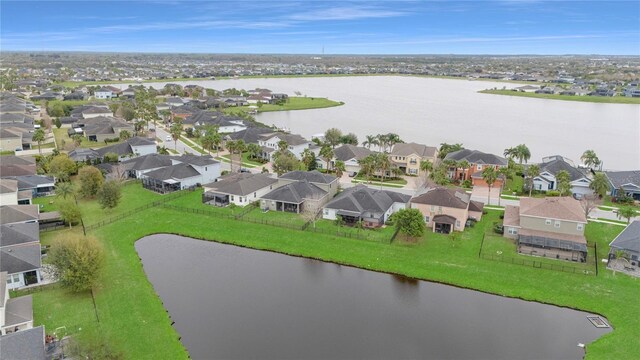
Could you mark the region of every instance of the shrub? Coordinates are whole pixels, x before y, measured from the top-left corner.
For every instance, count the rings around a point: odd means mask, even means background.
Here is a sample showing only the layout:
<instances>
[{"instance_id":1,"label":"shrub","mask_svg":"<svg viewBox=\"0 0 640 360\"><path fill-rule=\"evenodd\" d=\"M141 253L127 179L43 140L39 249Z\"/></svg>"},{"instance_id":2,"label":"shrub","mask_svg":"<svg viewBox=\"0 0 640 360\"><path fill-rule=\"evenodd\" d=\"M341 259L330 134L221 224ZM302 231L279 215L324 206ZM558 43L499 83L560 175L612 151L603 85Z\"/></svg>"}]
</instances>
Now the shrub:
<instances>
[{"instance_id":1,"label":"shrub","mask_svg":"<svg viewBox=\"0 0 640 360\"><path fill-rule=\"evenodd\" d=\"M556 190L549 190L551 191L547 191L546 194L549 197L558 197L560 196L560 192Z\"/></svg>"}]
</instances>

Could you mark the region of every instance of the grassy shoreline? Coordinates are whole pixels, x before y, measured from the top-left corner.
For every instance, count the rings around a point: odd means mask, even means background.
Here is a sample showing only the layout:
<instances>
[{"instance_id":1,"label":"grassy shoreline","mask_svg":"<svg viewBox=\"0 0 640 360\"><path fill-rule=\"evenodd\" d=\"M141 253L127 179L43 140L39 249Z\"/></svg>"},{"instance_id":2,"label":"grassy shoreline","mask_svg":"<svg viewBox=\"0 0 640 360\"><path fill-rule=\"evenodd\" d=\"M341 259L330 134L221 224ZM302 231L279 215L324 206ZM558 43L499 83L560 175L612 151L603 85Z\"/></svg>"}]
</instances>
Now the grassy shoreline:
<instances>
[{"instance_id":1,"label":"grassy shoreline","mask_svg":"<svg viewBox=\"0 0 640 360\"><path fill-rule=\"evenodd\" d=\"M107 255L107 264L101 288L95 294L99 324L87 318L92 308L90 296L70 294L56 287L34 292L34 314L37 324L44 323L50 331L61 325L79 324L89 332L98 330L129 358L187 358L187 353L178 340L179 336L146 275L134 247L136 241L145 236L158 233L169 233L228 244L314 259L375 271L396 274L499 295L597 313L607 317L616 330L587 345L587 359L629 358L640 350L635 331L640 324L640 305L637 301L639 280L602 269L598 277L563 273L479 259L480 238L498 219L499 211L490 211L482 221L454 240L444 235L428 233L417 243L395 242L391 245L218 218L214 221L205 215L185 214L165 208L151 208L99 229L93 233L104 245ZM142 190L139 184L126 185L122 203L107 216L113 216L162 196ZM599 258L606 254L608 242L623 229L619 226L590 223L587 227L587 239L598 242ZM93 202L81 202L82 212L93 223L105 215ZM65 315L55 312L67 300L72 301L79 310ZM43 233L44 242L57 234ZM55 232L63 235L69 231L81 231L76 228ZM188 200L187 196L171 202L182 203Z\"/></svg>"},{"instance_id":2,"label":"grassy shoreline","mask_svg":"<svg viewBox=\"0 0 640 360\"><path fill-rule=\"evenodd\" d=\"M640 98L634 98L621 96L609 97L587 96L555 95L557 94L538 94L534 93L509 90L483 90L478 93L486 94L512 96L523 97L552 100L571 101L583 102L598 103L627 104L640 104Z\"/></svg>"}]
</instances>

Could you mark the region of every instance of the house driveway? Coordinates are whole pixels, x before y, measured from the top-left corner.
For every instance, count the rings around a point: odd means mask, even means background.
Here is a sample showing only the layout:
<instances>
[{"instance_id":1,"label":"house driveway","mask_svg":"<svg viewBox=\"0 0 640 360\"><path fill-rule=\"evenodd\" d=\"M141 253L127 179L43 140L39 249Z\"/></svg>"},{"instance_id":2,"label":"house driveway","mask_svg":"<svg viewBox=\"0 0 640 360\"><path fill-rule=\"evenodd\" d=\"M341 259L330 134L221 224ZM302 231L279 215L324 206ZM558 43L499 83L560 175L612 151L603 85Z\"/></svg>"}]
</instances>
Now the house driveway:
<instances>
[{"instance_id":1,"label":"house driveway","mask_svg":"<svg viewBox=\"0 0 640 360\"><path fill-rule=\"evenodd\" d=\"M490 192L488 187L484 186L474 186L471 196L472 200L481 202L487 205L496 205L505 206L500 200L500 188L492 188ZM490 198L488 197L490 193Z\"/></svg>"}]
</instances>

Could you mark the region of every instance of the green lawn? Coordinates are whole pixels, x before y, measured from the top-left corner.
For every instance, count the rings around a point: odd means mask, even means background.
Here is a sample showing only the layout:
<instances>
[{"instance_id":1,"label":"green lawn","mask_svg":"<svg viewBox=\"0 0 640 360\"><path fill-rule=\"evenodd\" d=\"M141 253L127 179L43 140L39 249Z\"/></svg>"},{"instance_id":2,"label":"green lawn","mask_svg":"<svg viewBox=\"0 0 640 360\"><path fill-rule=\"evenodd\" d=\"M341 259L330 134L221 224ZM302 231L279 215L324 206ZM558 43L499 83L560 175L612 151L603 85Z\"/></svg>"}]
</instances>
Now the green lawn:
<instances>
[{"instance_id":1,"label":"green lawn","mask_svg":"<svg viewBox=\"0 0 640 360\"><path fill-rule=\"evenodd\" d=\"M386 184L390 184L399 185L403 186L407 184L407 180L403 178L393 178L385 177L383 183ZM364 174L358 173L354 179L362 181L366 181L367 179ZM371 178L370 178L372 182L380 183L382 179L380 176L371 176Z\"/></svg>"},{"instance_id":2,"label":"green lawn","mask_svg":"<svg viewBox=\"0 0 640 360\"><path fill-rule=\"evenodd\" d=\"M54 128L53 130L56 144L59 149L63 151L64 147L63 142L66 144L73 143L73 139L70 138L67 132L68 128ZM87 138L83 136L82 141L80 145L81 148L97 148L104 147L108 145L112 145L117 143L111 143L107 144L104 142L89 141Z\"/></svg>"},{"instance_id":3,"label":"green lawn","mask_svg":"<svg viewBox=\"0 0 640 360\"><path fill-rule=\"evenodd\" d=\"M545 94L540 94L508 90L483 90L479 93L490 94L503 95L525 97L556 100L573 101L585 102L602 103L632 104L640 104L640 98L636 98L621 96L608 97L592 96L575 96L567 95Z\"/></svg>"},{"instance_id":4,"label":"green lawn","mask_svg":"<svg viewBox=\"0 0 640 360\"><path fill-rule=\"evenodd\" d=\"M349 235L359 238L363 238L367 240L389 243L391 238L395 232L395 228L391 226L385 226L384 228L374 229L359 229L355 227L345 226L337 226L334 221L325 219L318 219L315 223L308 226L307 231L316 232L339 237L349 237Z\"/></svg>"},{"instance_id":5,"label":"green lawn","mask_svg":"<svg viewBox=\"0 0 640 360\"><path fill-rule=\"evenodd\" d=\"M247 167L251 168L264 166L264 163L261 163L257 161L249 159L249 153L245 151L242 155L242 161L243 167ZM225 160L222 161L229 162L230 162L230 155L222 155L221 158ZM237 160L234 161L237 162Z\"/></svg>"},{"instance_id":6,"label":"green lawn","mask_svg":"<svg viewBox=\"0 0 640 360\"><path fill-rule=\"evenodd\" d=\"M516 194L520 194L523 192L524 180L522 177L518 176L514 176L513 179L507 179L505 186L503 188L502 194L507 195L511 195L515 192Z\"/></svg>"},{"instance_id":7,"label":"green lawn","mask_svg":"<svg viewBox=\"0 0 640 360\"><path fill-rule=\"evenodd\" d=\"M300 97L289 97L287 101L282 105L268 104L264 104L258 107L258 112L286 111L293 110L299 110L323 108L339 106L344 104L343 102L339 102L327 99L328 98Z\"/></svg>"},{"instance_id":8,"label":"green lawn","mask_svg":"<svg viewBox=\"0 0 640 360\"><path fill-rule=\"evenodd\" d=\"M95 292L95 301L100 320L99 331L115 349L124 353L124 357L133 359L186 358L187 354L181 344L168 316L152 286L148 281L133 245L138 238L155 233L170 233L311 258L450 284L496 294L580 309L601 314L607 317L616 330L587 346L587 359L629 359L640 353L637 330L640 326L640 280L604 270L596 277L539 269L480 259L478 255L482 236L498 220L499 211L489 211L482 221L453 239L444 235L428 233L417 243L397 241L391 244L358 240L219 218L156 207L138 213L92 232L103 243L107 257L101 287ZM60 326L92 328L95 315L90 313L86 294L72 295L53 287L34 293L34 314L36 324L46 324L49 332ZM587 239L598 242L600 258L608 252L608 244L624 227L612 225L589 223L586 229ZM140 188L139 184L126 185L122 203L111 214L138 207L161 196ZM81 208L86 219L100 219L106 215L98 206L82 201ZM198 192L192 192L173 202L194 207L201 206ZM64 235L69 229L54 232ZM263 216L277 215L270 211ZM61 309L53 314L51 309ZM49 238L57 234L45 234Z\"/></svg>"}]
</instances>

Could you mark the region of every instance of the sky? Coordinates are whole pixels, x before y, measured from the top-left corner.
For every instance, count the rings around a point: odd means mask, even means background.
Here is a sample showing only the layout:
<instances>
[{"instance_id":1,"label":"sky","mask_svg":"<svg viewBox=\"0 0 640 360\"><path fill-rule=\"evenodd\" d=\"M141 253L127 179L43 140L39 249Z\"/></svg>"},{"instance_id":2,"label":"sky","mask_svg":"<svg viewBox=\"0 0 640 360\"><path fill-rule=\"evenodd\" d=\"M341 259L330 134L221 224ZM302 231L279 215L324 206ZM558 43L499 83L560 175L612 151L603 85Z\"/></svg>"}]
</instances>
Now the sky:
<instances>
[{"instance_id":1,"label":"sky","mask_svg":"<svg viewBox=\"0 0 640 360\"><path fill-rule=\"evenodd\" d=\"M292 1L280 0L258 1L58 1L0 0L0 51L84 51L107 52L214 53L327 54L497 54L501 55L536 54L544 55L569 54L640 55L640 1L541 1L537 0L455 1Z\"/></svg>"}]
</instances>

